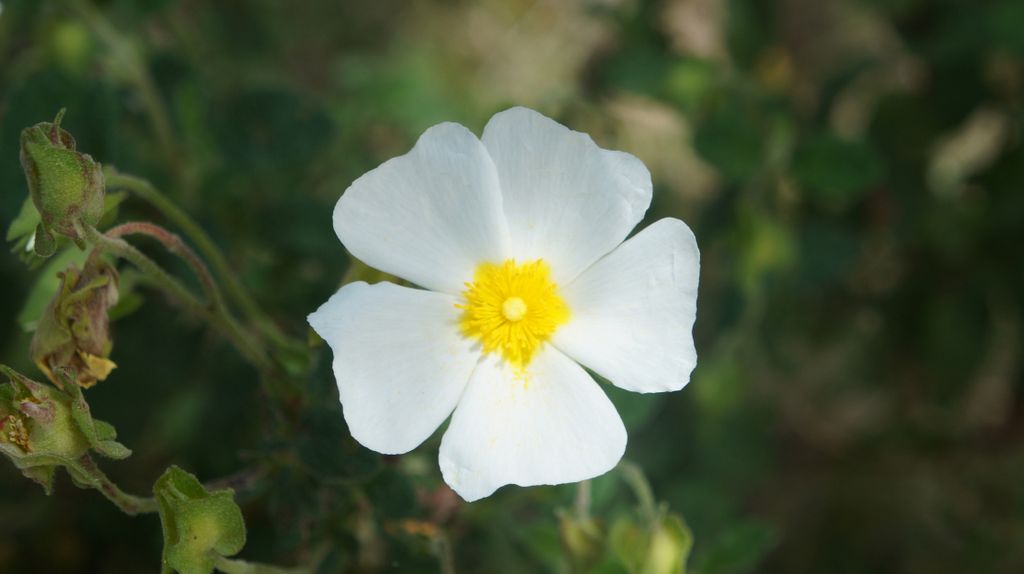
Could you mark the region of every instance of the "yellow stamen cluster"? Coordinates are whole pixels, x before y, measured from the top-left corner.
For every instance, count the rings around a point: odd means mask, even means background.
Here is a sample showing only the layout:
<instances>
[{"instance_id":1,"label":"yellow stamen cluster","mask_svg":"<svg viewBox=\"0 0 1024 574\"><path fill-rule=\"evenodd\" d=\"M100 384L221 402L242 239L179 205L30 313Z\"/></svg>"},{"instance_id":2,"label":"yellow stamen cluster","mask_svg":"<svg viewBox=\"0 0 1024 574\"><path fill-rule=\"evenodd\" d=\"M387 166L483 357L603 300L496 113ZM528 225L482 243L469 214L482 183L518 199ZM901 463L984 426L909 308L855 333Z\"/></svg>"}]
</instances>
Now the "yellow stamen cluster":
<instances>
[{"instance_id":1,"label":"yellow stamen cluster","mask_svg":"<svg viewBox=\"0 0 1024 574\"><path fill-rule=\"evenodd\" d=\"M0 420L0 440L6 439L6 441L16 445L26 452L31 452L28 433L23 417L16 415L9 415Z\"/></svg>"},{"instance_id":2,"label":"yellow stamen cluster","mask_svg":"<svg viewBox=\"0 0 1024 574\"><path fill-rule=\"evenodd\" d=\"M569 319L569 310L558 293L557 286L550 278L550 269L542 259L520 265L510 259L501 264L484 263L476 269L473 282L466 284L465 303L458 306L464 310L459 326L465 335L480 340L485 352L500 352L503 358L518 369L524 369L542 343L548 340L554 331Z\"/></svg>"}]
</instances>

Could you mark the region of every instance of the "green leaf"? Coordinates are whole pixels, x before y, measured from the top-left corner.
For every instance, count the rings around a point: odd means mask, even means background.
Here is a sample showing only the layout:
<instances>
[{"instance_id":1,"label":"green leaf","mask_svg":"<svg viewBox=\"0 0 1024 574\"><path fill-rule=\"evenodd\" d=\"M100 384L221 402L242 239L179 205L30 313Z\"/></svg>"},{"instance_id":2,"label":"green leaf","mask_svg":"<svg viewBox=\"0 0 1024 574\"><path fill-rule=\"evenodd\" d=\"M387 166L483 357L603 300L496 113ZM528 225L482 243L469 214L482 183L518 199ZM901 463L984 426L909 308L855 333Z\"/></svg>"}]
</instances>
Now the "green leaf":
<instances>
[{"instance_id":1,"label":"green leaf","mask_svg":"<svg viewBox=\"0 0 1024 574\"><path fill-rule=\"evenodd\" d=\"M62 246L66 244L66 240L56 238L43 228L40 215L30 197L26 197L23 203L18 216L13 220L6 234L6 240L13 243L11 252L16 254L31 268L38 266L44 259L50 256Z\"/></svg>"},{"instance_id":2,"label":"green leaf","mask_svg":"<svg viewBox=\"0 0 1024 574\"><path fill-rule=\"evenodd\" d=\"M870 187L881 179L883 169L881 161L876 152L865 143L842 140L830 134L819 134L808 139L799 145L794 155L792 169L793 177L808 196L824 203L845 205L863 196Z\"/></svg>"},{"instance_id":3,"label":"green leaf","mask_svg":"<svg viewBox=\"0 0 1024 574\"><path fill-rule=\"evenodd\" d=\"M694 386L694 396L701 409L702 414L712 417L722 416L738 409L749 392L743 369L736 359L732 350L715 349L697 368L692 379L700 383Z\"/></svg>"},{"instance_id":4,"label":"green leaf","mask_svg":"<svg viewBox=\"0 0 1024 574\"><path fill-rule=\"evenodd\" d=\"M750 210L743 210L739 231L743 247L737 265L737 278L740 285L752 297L756 296L767 278L788 268L793 264L796 252L796 241L790 226Z\"/></svg>"},{"instance_id":5,"label":"green leaf","mask_svg":"<svg viewBox=\"0 0 1024 574\"><path fill-rule=\"evenodd\" d=\"M6 241L10 242L20 240L16 247L22 249L41 220L39 213L32 202L30 197L26 196L23 202L18 215L12 222L8 229L6 236Z\"/></svg>"},{"instance_id":6,"label":"green leaf","mask_svg":"<svg viewBox=\"0 0 1024 574\"><path fill-rule=\"evenodd\" d=\"M665 77L666 93L671 99L677 102L687 111L697 110L711 94L719 81L716 68L711 62L695 59L683 59L672 66Z\"/></svg>"},{"instance_id":7,"label":"green leaf","mask_svg":"<svg viewBox=\"0 0 1024 574\"><path fill-rule=\"evenodd\" d=\"M777 542L777 533L771 525L753 520L735 524L711 542L710 546L706 547L695 569L702 574L741 574L754 571L758 565Z\"/></svg>"},{"instance_id":8,"label":"green leaf","mask_svg":"<svg viewBox=\"0 0 1024 574\"><path fill-rule=\"evenodd\" d=\"M121 272L120 281L118 288L119 292L117 302L108 311L109 320L112 322L116 321L133 313L141 307L146 299L138 288L141 284L141 274L133 268L127 267Z\"/></svg>"},{"instance_id":9,"label":"green leaf","mask_svg":"<svg viewBox=\"0 0 1024 574\"><path fill-rule=\"evenodd\" d=\"M90 446L97 452L111 459L120 460L128 457L133 453L130 449L116 441L116 429L108 423L93 419L88 404L85 400L81 388L71 380L65 384L65 389L71 398L71 414Z\"/></svg>"},{"instance_id":10,"label":"green leaf","mask_svg":"<svg viewBox=\"0 0 1024 574\"><path fill-rule=\"evenodd\" d=\"M41 227L41 217L30 197L26 197L18 215L12 222L7 231L6 240L13 243L11 252L16 254L32 268L38 266L42 261L69 244L66 239L52 236ZM123 192L105 194L102 220L101 225L112 223L116 218L120 204L126 199L127 194Z\"/></svg>"},{"instance_id":11,"label":"green leaf","mask_svg":"<svg viewBox=\"0 0 1024 574\"><path fill-rule=\"evenodd\" d=\"M61 279L56 274L73 264L82 266L89 253L75 248L65 250L59 255L47 261L45 266L30 289L29 294L18 316L17 320L24 331L31 332L35 330L41 315L56 294L61 285Z\"/></svg>"},{"instance_id":12,"label":"green leaf","mask_svg":"<svg viewBox=\"0 0 1024 574\"><path fill-rule=\"evenodd\" d=\"M699 123L694 138L694 145L699 154L719 171L724 178L735 181L744 181L754 176L761 167L765 153L765 139L764 130L760 128L761 121L744 105L720 105Z\"/></svg>"},{"instance_id":13,"label":"green leaf","mask_svg":"<svg viewBox=\"0 0 1024 574\"><path fill-rule=\"evenodd\" d=\"M820 289L824 286L844 280L853 270L862 251L861 239L853 227L840 223L828 223L824 221L814 221L800 227L797 243L800 280L809 289Z\"/></svg>"},{"instance_id":14,"label":"green leaf","mask_svg":"<svg viewBox=\"0 0 1024 574\"><path fill-rule=\"evenodd\" d=\"M104 198L103 214L99 224L101 228L113 223L116 219L119 212L119 208L121 203L126 200L128 196L127 192L115 192L111 193L107 192Z\"/></svg>"},{"instance_id":15,"label":"green leaf","mask_svg":"<svg viewBox=\"0 0 1024 574\"><path fill-rule=\"evenodd\" d=\"M990 35L990 41L996 46L1004 48L1019 55L1024 54L1024 35L1021 34L1021 30L1024 25L1024 4L1017 1L1004 1L995 3L988 9L987 20Z\"/></svg>"}]
</instances>

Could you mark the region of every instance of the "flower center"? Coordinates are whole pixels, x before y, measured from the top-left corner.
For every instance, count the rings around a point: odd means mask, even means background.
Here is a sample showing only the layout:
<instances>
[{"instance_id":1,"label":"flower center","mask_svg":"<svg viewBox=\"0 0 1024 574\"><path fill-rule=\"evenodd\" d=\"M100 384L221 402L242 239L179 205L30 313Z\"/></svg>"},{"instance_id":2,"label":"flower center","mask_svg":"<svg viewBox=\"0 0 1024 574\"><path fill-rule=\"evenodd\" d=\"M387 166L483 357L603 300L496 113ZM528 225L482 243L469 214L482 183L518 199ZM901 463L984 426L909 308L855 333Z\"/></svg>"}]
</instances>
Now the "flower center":
<instances>
[{"instance_id":1,"label":"flower center","mask_svg":"<svg viewBox=\"0 0 1024 574\"><path fill-rule=\"evenodd\" d=\"M502 305L502 315L509 321L517 322L523 319L527 313L528 307L522 298L514 296L506 299Z\"/></svg>"},{"instance_id":2,"label":"flower center","mask_svg":"<svg viewBox=\"0 0 1024 574\"><path fill-rule=\"evenodd\" d=\"M457 306L464 310L460 322L460 328L465 335L480 340L485 352L500 352L504 359L519 369L526 367L541 344L548 340L557 327L569 320L569 310L558 293L557 286L550 278L550 269L542 259L520 265L511 259L501 264L483 263L476 269L474 279L463 293L466 302Z\"/></svg>"}]
</instances>

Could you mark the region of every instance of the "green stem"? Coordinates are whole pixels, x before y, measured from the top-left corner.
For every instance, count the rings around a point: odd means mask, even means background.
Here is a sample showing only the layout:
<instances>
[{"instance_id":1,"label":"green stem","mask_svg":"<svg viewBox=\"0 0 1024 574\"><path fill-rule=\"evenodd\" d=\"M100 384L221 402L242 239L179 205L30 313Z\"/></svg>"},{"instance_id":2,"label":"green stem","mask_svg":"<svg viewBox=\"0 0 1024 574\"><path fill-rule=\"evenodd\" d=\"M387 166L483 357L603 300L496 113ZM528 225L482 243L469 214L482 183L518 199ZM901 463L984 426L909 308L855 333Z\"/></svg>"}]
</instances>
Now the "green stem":
<instances>
[{"instance_id":1,"label":"green stem","mask_svg":"<svg viewBox=\"0 0 1024 574\"><path fill-rule=\"evenodd\" d=\"M146 235L159 241L170 252L182 258L193 270L199 279L210 302L216 307L224 307L223 299L219 287L205 264L191 248L176 235L157 225L146 222L127 222L109 229L104 233L108 237L116 238L134 234Z\"/></svg>"},{"instance_id":2,"label":"green stem","mask_svg":"<svg viewBox=\"0 0 1024 574\"><path fill-rule=\"evenodd\" d=\"M438 555L440 570L442 574L456 574L454 554L451 542L448 536L444 533L440 533L435 540L436 550Z\"/></svg>"},{"instance_id":3,"label":"green stem","mask_svg":"<svg viewBox=\"0 0 1024 574\"><path fill-rule=\"evenodd\" d=\"M109 167L104 171L107 187L124 189L146 201L156 208L194 242L201 254L209 261L217 275L224 283L228 297L240 308L247 319L255 324L274 342L282 346L295 348L298 344L288 339L261 310L232 271L225 256L208 235L189 215L147 181L141 178L119 173L114 169Z\"/></svg>"},{"instance_id":4,"label":"green stem","mask_svg":"<svg viewBox=\"0 0 1024 574\"><path fill-rule=\"evenodd\" d=\"M130 262L145 275L169 294L181 305L201 316L209 316L209 310L204 303L176 279L166 272L160 266L129 243L120 238L107 236L90 225L78 225L77 229L81 237L98 249L113 256Z\"/></svg>"},{"instance_id":5,"label":"green stem","mask_svg":"<svg viewBox=\"0 0 1024 574\"><path fill-rule=\"evenodd\" d=\"M270 471L268 467L264 465L257 465L245 468L231 475L203 483L207 490L213 491L227 489L232 489L238 495L251 491L256 490L268 475Z\"/></svg>"},{"instance_id":6,"label":"green stem","mask_svg":"<svg viewBox=\"0 0 1024 574\"><path fill-rule=\"evenodd\" d=\"M590 511L592 484L589 478L578 483L574 507L574 511L576 518L582 522L587 522L590 518Z\"/></svg>"},{"instance_id":7,"label":"green stem","mask_svg":"<svg viewBox=\"0 0 1024 574\"><path fill-rule=\"evenodd\" d=\"M223 308L209 307L199 300L195 295L148 257L133 246L122 239L105 235L91 226L78 225L79 235L97 248L111 255L128 261L134 265L150 280L169 294L188 310L209 321L222 332L243 356L262 371L271 370L272 366L266 354L229 314L225 313Z\"/></svg>"},{"instance_id":8,"label":"green stem","mask_svg":"<svg viewBox=\"0 0 1024 574\"><path fill-rule=\"evenodd\" d=\"M151 497L142 497L129 494L122 490L105 475L87 454L79 461L77 479L87 478L88 485L100 492L126 514L134 516L139 514L154 513L159 510L155 499Z\"/></svg>"},{"instance_id":9,"label":"green stem","mask_svg":"<svg viewBox=\"0 0 1024 574\"><path fill-rule=\"evenodd\" d=\"M618 467L623 477L632 489L638 500L641 512L652 525L658 522L660 513L657 507L652 489L648 481L641 468L634 463L623 459L619 464Z\"/></svg>"},{"instance_id":10,"label":"green stem","mask_svg":"<svg viewBox=\"0 0 1024 574\"><path fill-rule=\"evenodd\" d=\"M183 175L185 162L176 139L168 111L156 87L155 82L143 63L140 61L133 71L134 81L142 99L143 103L165 155L176 174Z\"/></svg>"}]
</instances>

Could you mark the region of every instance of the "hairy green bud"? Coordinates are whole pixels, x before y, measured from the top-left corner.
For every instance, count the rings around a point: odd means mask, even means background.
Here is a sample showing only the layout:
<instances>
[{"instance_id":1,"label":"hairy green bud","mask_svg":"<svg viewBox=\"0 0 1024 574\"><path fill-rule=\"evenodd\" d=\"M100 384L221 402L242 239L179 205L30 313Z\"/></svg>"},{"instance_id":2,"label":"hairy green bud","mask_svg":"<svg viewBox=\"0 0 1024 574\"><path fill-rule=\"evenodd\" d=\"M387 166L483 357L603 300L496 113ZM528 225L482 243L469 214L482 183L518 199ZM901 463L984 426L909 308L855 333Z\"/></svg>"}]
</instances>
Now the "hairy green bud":
<instances>
[{"instance_id":1,"label":"hairy green bud","mask_svg":"<svg viewBox=\"0 0 1024 574\"><path fill-rule=\"evenodd\" d=\"M37 254L44 257L52 254L56 247L55 233L79 240L76 223L96 225L103 213L105 189L101 166L88 155L76 151L76 142L70 133L59 126L65 111L60 110L53 122L43 122L23 130L20 138L21 148L20 157L32 200L41 217L34 239L34 249Z\"/></svg>"}]
</instances>

